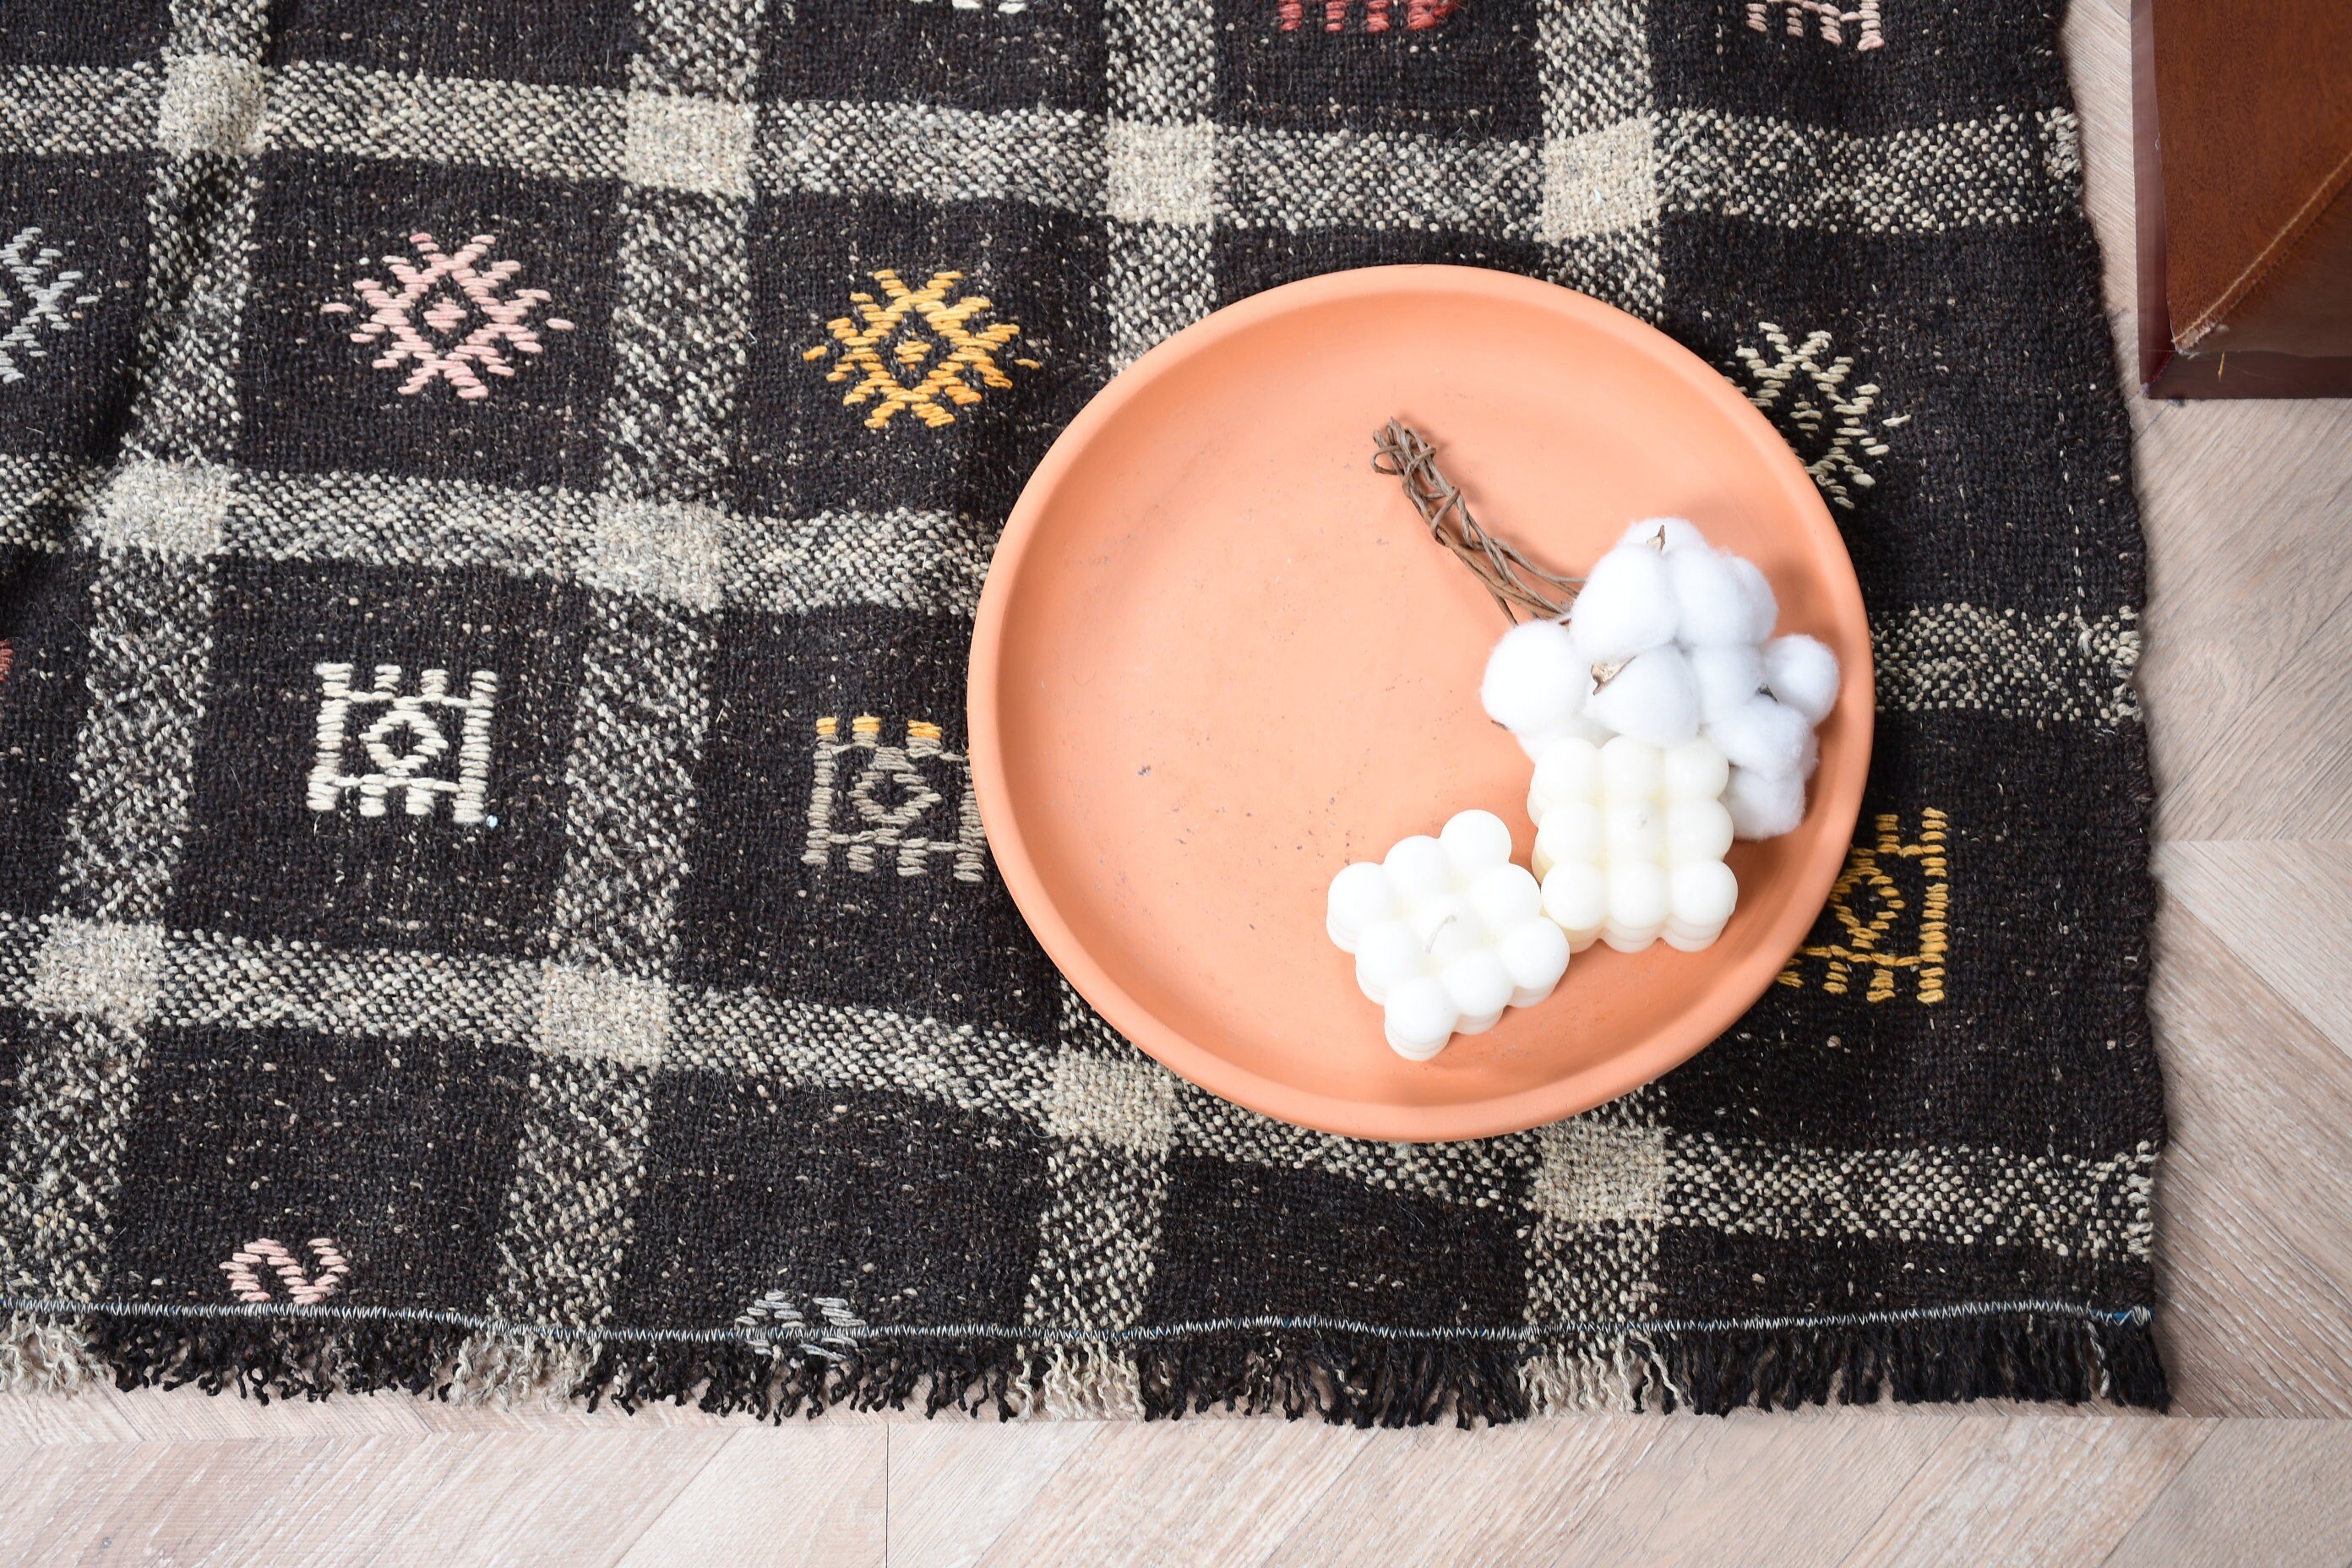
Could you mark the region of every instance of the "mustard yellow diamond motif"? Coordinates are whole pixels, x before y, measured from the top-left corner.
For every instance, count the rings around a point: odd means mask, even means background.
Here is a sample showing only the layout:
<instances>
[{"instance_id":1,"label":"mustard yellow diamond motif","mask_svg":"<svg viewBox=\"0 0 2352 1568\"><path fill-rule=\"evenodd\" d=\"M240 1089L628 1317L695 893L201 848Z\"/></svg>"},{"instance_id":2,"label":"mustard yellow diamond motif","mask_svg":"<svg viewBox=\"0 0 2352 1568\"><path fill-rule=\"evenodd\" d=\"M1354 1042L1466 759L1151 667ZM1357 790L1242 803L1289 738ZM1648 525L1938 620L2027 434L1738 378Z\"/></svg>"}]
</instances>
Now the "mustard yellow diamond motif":
<instances>
[{"instance_id":1,"label":"mustard yellow diamond motif","mask_svg":"<svg viewBox=\"0 0 2352 1568\"><path fill-rule=\"evenodd\" d=\"M973 318L993 308L990 299L954 294L964 275L953 270L938 271L921 289L910 290L898 273L885 269L872 273L881 297L861 291L851 294L854 313L826 323L835 342L809 348L803 357L812 363L838 353L826 380L854 384L842 400L846 406L872 405L863 424L880 430L903 409L933 428L954 423L953 407L980 404L983 388L1008 389L1014 384L997 355L1022 332L1014 322L998 322L974 330ZM1042 368L1034 359L1017 358L1009 363L1024 369Z\"/></svg>"}]
</instances>

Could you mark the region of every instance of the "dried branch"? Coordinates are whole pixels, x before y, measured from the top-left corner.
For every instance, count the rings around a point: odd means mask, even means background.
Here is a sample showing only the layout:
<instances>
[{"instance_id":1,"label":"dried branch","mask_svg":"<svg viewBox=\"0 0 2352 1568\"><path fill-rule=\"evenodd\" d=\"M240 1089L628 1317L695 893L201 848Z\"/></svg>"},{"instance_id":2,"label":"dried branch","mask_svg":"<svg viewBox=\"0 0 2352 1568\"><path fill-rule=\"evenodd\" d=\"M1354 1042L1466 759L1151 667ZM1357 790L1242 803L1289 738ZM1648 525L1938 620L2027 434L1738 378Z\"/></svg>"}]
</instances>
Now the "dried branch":
<instances>
[{"instance_id":1,"label":"dried branch","mask_svg":"<svg viewBox=\"0 0 2352 1568\"><path fill-rule=\"evenodd\" d=\"M1438 470L1433 447L1415 430L1392 418L1376 437L1375 470L1401 478L1408 496L1437 542L1452 552L1479 579L1507 620L1516 623L1519 614L1558 619L1566 616L1582 579L1552 574L1536 565L1510 543L1488 532L1473 517L1460 491Z\"/></svg>"}]
</instances>

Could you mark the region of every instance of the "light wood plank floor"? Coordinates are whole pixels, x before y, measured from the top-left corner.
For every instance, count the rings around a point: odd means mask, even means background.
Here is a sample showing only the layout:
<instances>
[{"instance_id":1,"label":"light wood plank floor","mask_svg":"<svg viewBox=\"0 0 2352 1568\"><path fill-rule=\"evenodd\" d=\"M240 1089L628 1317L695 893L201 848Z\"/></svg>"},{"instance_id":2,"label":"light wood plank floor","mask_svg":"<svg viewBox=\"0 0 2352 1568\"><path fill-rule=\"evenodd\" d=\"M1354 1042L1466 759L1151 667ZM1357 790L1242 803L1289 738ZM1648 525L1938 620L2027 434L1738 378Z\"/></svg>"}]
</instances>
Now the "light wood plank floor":
<instances>
[{"instance_id":1,"label":"light wood plank floor","mask_svg":"<svg viewBox=\"0 0 2352 1568\"><path fill-rule=\"evenodd\" d=\"M1774 1417L1554 1419L1490 1433L1360 1434L1268 1420L1018 1426L844 1416L775 1430L687 1413L470 1412L396 1396L268 1408L191 1392L0 1401L0 1559L39 1563L820 1563L1677 1562L2342 1564L2352 1561L2352 992L2326 975L2352 943L2352 403L2161 406L2134 400L2154 581L2145 681L2161 784L2161 916L2156 1001L2177 1140L2159 1188L2168 1355L2184 1414L2168 1420L2001 1412L1832 1412ZM2076 0L2069 37L2117 340L2132 341L2126 0Z\"/></svg>"}]
</instances>

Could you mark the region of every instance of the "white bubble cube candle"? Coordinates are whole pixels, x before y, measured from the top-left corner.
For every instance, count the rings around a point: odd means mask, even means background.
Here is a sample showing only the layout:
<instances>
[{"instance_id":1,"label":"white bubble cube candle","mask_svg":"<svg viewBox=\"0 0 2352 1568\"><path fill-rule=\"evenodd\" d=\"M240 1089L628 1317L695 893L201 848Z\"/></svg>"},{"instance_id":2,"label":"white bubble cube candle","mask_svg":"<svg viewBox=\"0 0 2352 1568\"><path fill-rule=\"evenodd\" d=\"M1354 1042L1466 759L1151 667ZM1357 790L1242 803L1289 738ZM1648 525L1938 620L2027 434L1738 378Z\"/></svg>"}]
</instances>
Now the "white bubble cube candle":
<instances>
[{"instance_id":1,"label":"white bubble cube candle","mask_svg":"<svg viewBox=\"0 0 2352 1568\"><path fill-rule=\"evenodd\" d=\"M1723 751L1703 736L1666 748L1620 734L1599 745L1580 736L1555 740L1537 761L1528 807L1538 829L1532 858L1545 913L1562 929L1572 952L1600 940L1620 952L1640 952L1662 938L1677 950L1696 952L1716 941L1737 904L1738 880L1723 859L1734 838L1734 819L1721 799L1731 776Z\"/></svg>"},{"instance_id":2,"label":"white bubble cube candle","mask_svg":"<svg viewBox=\"0 0 2352 1568\"><path fill-rule=\"evenodd\" d=\"M1546 917L1538 882L1526 868L1512 863L1510 830L1491 812L1470 809L1450 818L1437 837L1415 836L1398 842L1381 862L1358 862L1341 869L1329 887L1326 926L1334 943L1356 958L1356 980L1366 996L1384 1009L1385 1038L1397 1054L1417 1062L1434 1057L1455 1033L1477 1034L1494 1026L1507 1007L1533 1005L1549 996L1567 968L1570 944L1558 925Z\"/></svg>"}]
</instances>

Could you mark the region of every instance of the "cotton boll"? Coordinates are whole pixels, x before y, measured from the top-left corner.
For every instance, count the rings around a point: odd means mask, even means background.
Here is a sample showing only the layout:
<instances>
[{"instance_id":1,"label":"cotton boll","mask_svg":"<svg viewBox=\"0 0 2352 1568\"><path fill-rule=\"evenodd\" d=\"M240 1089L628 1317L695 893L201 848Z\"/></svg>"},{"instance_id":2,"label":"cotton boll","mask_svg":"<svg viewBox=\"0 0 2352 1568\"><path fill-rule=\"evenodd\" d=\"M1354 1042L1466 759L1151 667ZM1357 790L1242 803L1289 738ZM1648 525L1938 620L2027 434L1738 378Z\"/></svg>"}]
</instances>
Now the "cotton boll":
<instances>
[{"instance_id":1,"label":"cotton boll","mask_svg":"<svg viewBox=\"0 0 2352 1568\"><path fill-rule=\"evenodd\" d=\"M1670 642L1675 635L1678 615L1664 557L1654 549L1635 545L1613 549L1596 563L1575 599L1569 625L1580 654L1588 664L1619 661Z\"/></svg>"},{"instance_id":2,"label":"cotton boll","mask_svg":"<svg viewBox=\"0 0 2352 1568\"><path fill-rule=\"evenodd\" d=\"M1382 863L1391 882L1401 899L1414 905L1451 890L1456 882L1453 864L1437 837L1419 834L1401 840L1390 849Z\"/></svg>"},{"instance_id":3,"label":"cotton boll","mask_svg":"<svg viewBox=\"0 0 2352 1568\"><path fill-rule=\"evenodd\" d=\"M1698 690L1702 724L1712 724L1738 709L1764 688L1766 678L1766 663L1762 650L1751 643L1730 643L1691 648L1686 654Z\"/></svg>"},{"instance_id":4,"label":"cotton boll","mask_svg":"<svg viewBox=\"0 0 2352 1568\"><path fill-rule=\"evenodd\" d=\"M1804 780L1792 773L1772 773L1735 766L1723 800L1739 837L1747 839L1770 838L1793 830L1802 819L1805 806Z\"/></svg>"},{"instance_id":5,"label":"cotton boll","mask_svg":"<svg viewBox=\"0 0 2352 1568\"><path fill-rule=\"evenodd\" d=\"M1585 739L1563 740L1546 749L1537 759L1530 788L1531 797L1544 802L1547 809L1558 802L1590 798L1599 792L1601 774L1601 747ZM1530 813L1539 820L1542 812Z\"/></svg>"},{"instance_id":6,"label":"cotton boll","mask_svg":"<svg viewBox=\"0 0 2352 1568\"><path fill-rule=\"evenodd\" d=\"M1759 695L1728 716L1707 728L1706 734L1735 767L1797 776L1810 728L1801 714L1769 697Z\"/></svg>"},{"instance_id":7,"label":"cotton boll","mask_svg":"<svg viewBox=\"0 0 2352 1568\"><path fill-rule=\"evenodd\" d=\"M1761 645L1769 638L1778 617L1777 600L1768 580L1754 562L1724 552L1723 558L1740 584L1747 602L1748 619L1741 637L1734 640Z\"/></svg>"},{"instance_id":8,"label":"cotton boll","mask_svg":"<svg viewBox=\"0 0 2352 1568\"><path fill-rule=\"evenodd\" d=\"M1438 839L1452 865L1456 884L1467 881L1482 871L1508 862L1513 848L1510 830L1495 813L1475 808L1454 815L1442 828Z\"/></svg>"},{"instance_id":9,"label":"cotton boll","mask_svg":"<svg viewBox=\"0 0 2352 1568\"><path fill-rule=\"evenodd\" d=\"M1756 639L1748 635L1752 622L1752 602L1748 586L1732 564L1739 558L1714 551L1686 550L1669 553L1665 563L1679 612L1677 639L1688 647L1753 643Z\"/></svg>"},{"instance_id":10,"label":"cotton boll","mask_svg":"<svg viewBox=\"0 0 2352 1568\"><path fill-rule=\"evenodd\" d=\"M1504 932L1541 913L1541 896L1538 883L1526 868L1509 864L1497 866L1479 874L1465 896L1489 932Z\"/></svg>"},{"instance_id":11,"label":"cotton boll","mask_svg":"<svg viewBox=\"0 0 2352 1568\"><path fill-rule=\"evenodd\" d=\"M1639 521L1628 526L1619 542L1619 547L1639 545L1654 550L1661 529L1664 533L1664 551L1669 554L1686 548L1706 548L1707 542L1700 530L1688 520L1674 517L1654 517Z\"/></svg>"},{"instance_id":12,"label":"cotton boll","mask_svg":"<svg viewBox=\"0 0 2352 1568\"><path fill-rule=\"evenodd\" d=\"M1400 906L1393 888L1382 868L1375 862L1358 862L1344 868L1332 879L1328 897L1327 928L1334 942L1345 952L1353 952L1362 932L1370 927L1394 915Z\"/></svg>"},{"instance_id":13,"label":"cotton boll","mask_svg":"<svg viewBox=\"0 0 2352 1568\"><path fill-rule=\"evenodd\" d=\"M1383 1003L1397 986L1427 972L1426 955L1422 943L1411 928L1401 920L1391 920L1367 929L1360 938L1356 954L1356 973L1360 988L1376 1004Z\"/></svg>"},{"instance_id":14,"label":"cotton boll","mask_svg":"<svg viewBox=\"0 0 2352 1568\"><path fill-rule=\"evenodd\" d=\"M1801 778L1810 780L1818 769L1821 754L1821 750L1818 732L1808 729L1799 760L1798 773Z\"/></svg>"},{"instance_id":15,"label":"cotton boll","mask_svg":"<svg viewBox=\"0 0 2352 1568\"><path fill-rule=\"evenodd\" d=\"M1562 725L1580 710L1589 684L1589 660L1581 657L1567 627L1551 620L1532 620L1514 626L1497 641L1488 658L1479 694L1488 716L1516 733L1538 732Z\"/></svg>"},{"instance_id":16,"label":"cotton boll","mask_svg":"<svg viewBox=\"0 0 2352 1568\"><path fill-rule=\"evenodd\" d=\"M1502 958L1492 950L1481 950L1450 963L1438 976L1459 1016L1454 1031L1475 1035L1491 1028L1498 1021L1517 987Z\"/></svg>"},{"instance_id":17,"label":"cotton boll","mask_svg":"<svg viewBox=\"0 0 2352 1568\"><path fill-rule=\"evenodd\" d=\"M1835 706L1841 675L1836 656L1825 644L1807 635L1794 634L1772 639L1763 649L1767 687L1777 700L1803 714L1810 724L1820 725Z\"/></svg>"},{"instance_id":18,"label":"cotton boll","mask_svg":"<svg viewBox=\"0 0 2352 1568\"><path fill-rule=\"evenodd\" d=\"M1549 919L1538 915L1505 930L1496 951L1513 983L1512 1006L1530 1006L1546 999L1561 978L1570 962L1570 945L1566 933Z\"/></svg>"},{"instance_id":19,"label":"cotton boll","mask_svg":"<svg viewBox=\"0 0 2352 1568\"><path fill-rule=\"evenodd\" d=\"M1736 833L1730 814L1718 799L1677 801L1668 807L1665 836L1669 860L1677 864L1694 861L1718 860L1728 851Z\"/></svg>"},{"instance_id":20,"label":"cotton boll","mask_svg":"<svg viewBox=\"0 0 2352 1568\"><path fill-rule=\"evenodd\" d=\"M1711 801L1719 797L1728 776L1728 763L1717 745L1701 736L1667 751L1663 755L1663 785L1669 801Z\"/></svg>"},{"instance_id":21,"label":"cotton boll","mask_svg":"<svg viewBox=\"0 0 2352 1568\"><path fill-rule=\"evenodd\" d=\"M1565 862L1597 862L1603 854L1605 826L1600 808L1590 800L1571 799L1558 804L1544 815L1537 834L1531 858L1538 878L1548 877L1554 866Z\"/></svg>"},{"instance_id":22,"label":"cotton boll","mask_svg":"<svg viewBox=\"0 0 2352 1568\"><path fill-rule=\"evenodd\" d=\"M1716 930L1727 921L1737 904L1738 888L1736 875L1720 860L1690 862L1675 867L1670 877L1671 921L1687 930Z\"/></svg>"},{"instance_id":23,"label":"cotton boll","mask_svg":"<svg viewBox=\"0 0 2352 1568\"><path fill-rule=\"evenodd\" d=\"M1515 735L1530 760L1538 760L1553 745L1566 740L1585 740L1597 745L1607 739L1610 732L1580 713L1559 725L1539 731L1516 731ZM1585 685L1590 685L1589 674L1585 679Z\"/></svg>"},{"instance_id":24,"label":"cotton boll","mask_svg":"<svg viewBox=\"0 0 2352 1568\"><path fill-rule=\"evenodd\" d=\"M1385 1005L1384 1033L1389 1044L1401 1056L1414 1061L1427 1061L1444 1047L1458 1024L1459 1013L1443 984L1435 977L1421 976L1399 985Z\"/></svg>"},{"instance_id":25,"label":"cotton boll","mask_svg":"<svg viewBox=\"0 0 2352 1568\"><path fill-rule=\"evenodd\" d=\"M1616 731L1662 747L1676 745L1692 738L1699 729L1698 690L1687 660L1678 648L1661 646L1636 656L1594 693L1587 706L1591 717Z\"/></svg>"}]
</instances>

